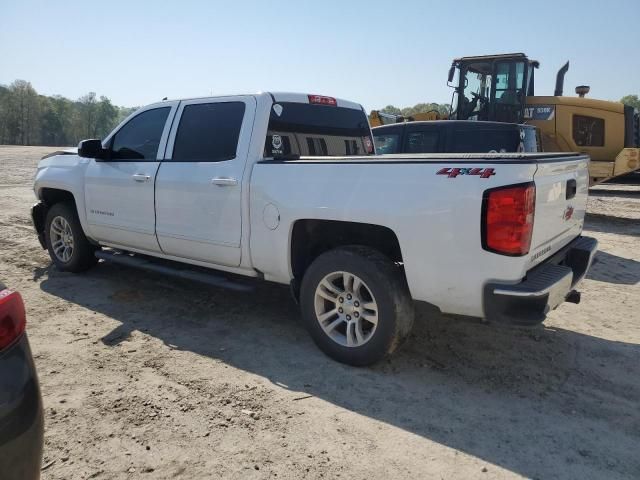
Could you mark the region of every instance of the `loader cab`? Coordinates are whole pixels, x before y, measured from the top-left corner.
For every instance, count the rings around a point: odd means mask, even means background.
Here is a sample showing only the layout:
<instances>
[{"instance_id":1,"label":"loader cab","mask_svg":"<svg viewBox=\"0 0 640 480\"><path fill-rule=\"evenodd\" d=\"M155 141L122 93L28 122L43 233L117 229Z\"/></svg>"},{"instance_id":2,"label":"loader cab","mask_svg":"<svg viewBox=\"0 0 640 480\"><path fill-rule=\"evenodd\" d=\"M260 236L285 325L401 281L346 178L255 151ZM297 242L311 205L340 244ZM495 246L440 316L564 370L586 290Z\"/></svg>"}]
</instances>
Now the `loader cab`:
<instances>
[{"instance_id":1,"label":"loader cab","mask_svg":"<svg viewBox=\"0 0 640 480\"><path fill-rule=\"evenodd\" d=\"M469 120L492 121L515 123L523 123L526 96L534 96L534 71L539 65L537 61L531 60L521 53L457 58L453 61L449 74L448 83L454 90L451 106L450 118L460 120Z\"/></svg>"}]
</instances>

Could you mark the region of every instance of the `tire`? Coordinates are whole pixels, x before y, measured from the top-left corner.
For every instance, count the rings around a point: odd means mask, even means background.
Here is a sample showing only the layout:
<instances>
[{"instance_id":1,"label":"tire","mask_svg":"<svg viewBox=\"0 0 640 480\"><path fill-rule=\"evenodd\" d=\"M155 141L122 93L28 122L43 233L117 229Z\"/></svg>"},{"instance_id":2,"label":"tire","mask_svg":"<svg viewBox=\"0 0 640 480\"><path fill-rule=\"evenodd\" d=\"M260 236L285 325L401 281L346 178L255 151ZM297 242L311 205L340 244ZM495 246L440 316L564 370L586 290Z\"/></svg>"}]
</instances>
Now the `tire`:
<instances>
[{"instance_id":1,"label":"tire","mask_svg":"<svg viewBox=\"0 0 640 480\"><path fill-rule=\"evenodd\" d=\"M414 306L401 269L379 251L363 246L349 246L335 249L320 255L308 268L302 281L300 301L303 321L314 341L323 352L337 361L354 366L370 365L393 353L410 333L414 319Z\"/></svg>"},{"instance_id":2,"label":"tire","mask_svg":"<svg viewBox=\"0 0 640 480\"><path fill-rule=\"evenodd\" d=\"M53 262L59 270L77 273L86 271L97 263L97 259L94 254L98 247L91 244L87 239L82 229L75 207L72 203L56 203L48 210L45 223L45 240L48 252Z\"/></svg>"}]
</instances>

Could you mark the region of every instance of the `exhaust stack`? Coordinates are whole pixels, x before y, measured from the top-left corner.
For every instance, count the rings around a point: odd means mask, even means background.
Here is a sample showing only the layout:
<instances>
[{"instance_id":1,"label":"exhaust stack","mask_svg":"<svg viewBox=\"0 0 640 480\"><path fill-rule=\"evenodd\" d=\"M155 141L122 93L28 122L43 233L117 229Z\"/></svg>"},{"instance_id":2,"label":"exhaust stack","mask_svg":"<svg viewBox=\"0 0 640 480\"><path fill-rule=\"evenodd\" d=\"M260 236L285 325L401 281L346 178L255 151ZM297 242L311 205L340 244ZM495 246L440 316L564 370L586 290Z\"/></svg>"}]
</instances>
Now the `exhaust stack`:
<instances>
[{"instance_id":1,"label":"exhaust stack","mask_svg":"<svg viewBox=\"0 0 640 480\"><path fill-rule=\"evenodd\" d=\"M569 61L567 61L565 65L561 67L557 74L556 81L554 96L563 96L564 77L569 68Z\"/></svg>"}]
</instances>

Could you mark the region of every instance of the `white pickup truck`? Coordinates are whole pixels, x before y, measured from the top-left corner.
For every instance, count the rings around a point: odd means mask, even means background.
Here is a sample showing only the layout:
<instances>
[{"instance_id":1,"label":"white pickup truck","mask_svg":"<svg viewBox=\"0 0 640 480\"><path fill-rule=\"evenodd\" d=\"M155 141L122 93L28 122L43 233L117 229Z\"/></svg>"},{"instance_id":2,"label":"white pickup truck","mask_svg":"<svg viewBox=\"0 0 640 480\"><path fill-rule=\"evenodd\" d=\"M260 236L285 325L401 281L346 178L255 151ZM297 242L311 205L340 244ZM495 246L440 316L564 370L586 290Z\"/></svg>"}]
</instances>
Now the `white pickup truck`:
<instances>
[{"instance_id":1,"label":"white pickup truck","mask_svg":"<svg viewBox=\"0 0 640 480\"><path fill-rule=\"evenodd\" d=\"M59 152L41 160L34 183L38 201L31 213L40 240L59 269L76 272L90 268L101 258L171 271L184 272L185 263L200 271L214 269L290 285L301 306L303 320L317 345L332 358L354 365L369 364L392 352L409 333L414 317L412 300L428 302L444 312L521 325L537 324L562 301L580 301L575 285L584 277L598 245L594 239L581 236L586 206L589 158L580 154L408 154L375 156L368 120L360 105L331 97L285 93L261 94L166 101L141 108L120 124L106 139L81 141L77 151Z\"/></svg>"}]
</instances>

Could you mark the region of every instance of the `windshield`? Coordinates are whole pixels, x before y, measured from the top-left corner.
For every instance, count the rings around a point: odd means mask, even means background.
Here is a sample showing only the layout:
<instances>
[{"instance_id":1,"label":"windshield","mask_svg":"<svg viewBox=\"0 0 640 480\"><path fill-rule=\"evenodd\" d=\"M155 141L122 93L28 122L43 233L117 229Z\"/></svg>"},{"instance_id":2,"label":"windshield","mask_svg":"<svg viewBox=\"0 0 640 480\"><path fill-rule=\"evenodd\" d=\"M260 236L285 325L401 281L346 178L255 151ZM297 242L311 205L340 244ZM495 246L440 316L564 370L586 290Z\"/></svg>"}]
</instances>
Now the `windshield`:
<instances>
[{"instance_id":1,"label":"windshield","mask_svg":"<svg viewBox=\"0 0 640 480\"><path fill-rule=\"evenodd\" d=\"M368 155L374 153L373 141L367 118L363 110L333 106L288 102L279 102L272 105L264 152L264 157L323 156L341 156Z\"/></svg>"},{"instance_id":2,"label":"windshield","mask_svg":"<svg viewBox=\"0 0 640 480\"><path fill-rule=\"evenodd\" d=\"M475 63L469 65L463 70L464 78L464 87L459 119L486 120L486 109L491 93L492 73L492 65L489 63Z\"/></svg>"},{"instance_id":3,"label":"windshield","mask_svg":"<svg viewBox=\"0 0 640 480\"><path fill-rule=\"evenodd\" d=\"M458 65L459 73L459 85L453 100L453 106L456 110L453 118L461 120L493 120L511 123L517 123L521 121L522 104L525 96L526 65L524 61L516 61L510 59L502 61L478 61L462 62Z\"/></svg>"}]
</instances>

